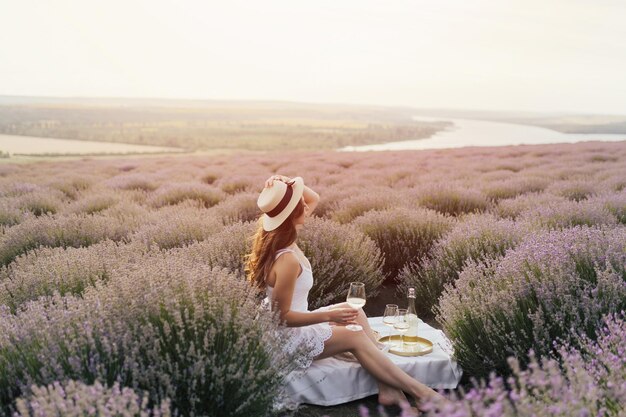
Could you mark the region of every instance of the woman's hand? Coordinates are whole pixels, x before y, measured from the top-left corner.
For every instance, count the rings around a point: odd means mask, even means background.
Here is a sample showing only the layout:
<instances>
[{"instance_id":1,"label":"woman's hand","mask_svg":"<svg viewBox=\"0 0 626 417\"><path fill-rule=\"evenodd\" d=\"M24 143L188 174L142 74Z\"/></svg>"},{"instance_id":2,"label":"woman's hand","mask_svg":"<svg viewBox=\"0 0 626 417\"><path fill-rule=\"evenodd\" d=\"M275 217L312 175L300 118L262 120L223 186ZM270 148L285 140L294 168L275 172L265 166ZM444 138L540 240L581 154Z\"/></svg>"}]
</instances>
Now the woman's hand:
<instances>
[{"instance_id":1,"label":"woman's hand","mask_svg":"<svg viewBox=\"0 0 626 417\"><path fill-rule=\"evenodd\" d=\"M289 177L281 175L273 175L267 179L265 183L265 188L268 188L272 186L274 181L278 180L286 183L292 180Z\"/></svg>"},{"instance_id":2,"label":"woman's hand","mask_svg":"<svg viewBox=\"0 0 626 417\"><path fill-rule=\"evenodd\" d=\"M358 310L353 308L347 307L339 308L328 310L329 321L339 325L346 325L356 323L356 319L358 316Z\"/></svg>"}]
</instances>

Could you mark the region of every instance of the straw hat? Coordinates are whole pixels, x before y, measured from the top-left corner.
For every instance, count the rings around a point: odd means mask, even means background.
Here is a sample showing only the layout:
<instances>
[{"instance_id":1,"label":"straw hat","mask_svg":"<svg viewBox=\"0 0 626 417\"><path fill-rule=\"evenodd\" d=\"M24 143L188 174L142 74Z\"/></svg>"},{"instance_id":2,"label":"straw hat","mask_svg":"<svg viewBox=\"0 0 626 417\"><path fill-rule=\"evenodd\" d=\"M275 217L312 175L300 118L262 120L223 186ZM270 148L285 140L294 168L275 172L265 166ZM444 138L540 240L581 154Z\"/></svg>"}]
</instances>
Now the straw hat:
<instances>
[{"instance_id":1,"label":"straw hat","mask_svg":"<svg viewBox=\"0 0 626 417\"><path fill-rule=\"evenodd\" d=\"M271 231L279 227L293 211L303 194L304 186L304 180L300 177L295 177L288 183L277 180L274 181L271 187L264 188L258 197L257 204L260 209L264 213L262 217L263 227L265 231Z\"/></svg>"}]
</instances>

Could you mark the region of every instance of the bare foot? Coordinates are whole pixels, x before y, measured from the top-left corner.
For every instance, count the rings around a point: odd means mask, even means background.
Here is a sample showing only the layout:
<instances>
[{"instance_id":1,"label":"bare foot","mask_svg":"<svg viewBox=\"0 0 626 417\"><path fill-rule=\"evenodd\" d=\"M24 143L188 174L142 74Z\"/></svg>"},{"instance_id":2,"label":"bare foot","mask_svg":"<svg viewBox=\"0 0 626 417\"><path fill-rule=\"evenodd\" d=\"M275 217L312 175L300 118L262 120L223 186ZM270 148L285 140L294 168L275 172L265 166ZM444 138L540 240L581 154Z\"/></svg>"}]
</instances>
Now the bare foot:
<instances>
[{"instance_id":1,"label":"bare foot","mask_svg":"<svg viewBox=\"0 0 626 417\"><path fill-rule=\"evenodd\" d=\"M402 407L403 413L400 415L405 416L411 416L418 417L421 415L420 410L416 407L410 406L410 403L406 402Z\"/></svg>"},{"instance_id":2,"label":"bare foot","mask_svg":"<svg viewBox=\"0 0 626 417\"><path fill-rule=\"evenodd\" d=\"M382 405L390 405L399 404L403 401L408 401L405 395L402 391L392 387L388 386L380 386L379 391L378 402Z\"/></svg>"},{"instance_id":3,"label":"bare foot","mask_svg":"<svg viewBox=\"0 0 626 417\"><path fill-rule=\"evenodd\" d=\"M447 402L448 400L442 395L436 391L434 390L429 388L430 391L426 394L425 398L426 398L430 400L434 400L438 402Z\"/></svg>"}]
</instances>

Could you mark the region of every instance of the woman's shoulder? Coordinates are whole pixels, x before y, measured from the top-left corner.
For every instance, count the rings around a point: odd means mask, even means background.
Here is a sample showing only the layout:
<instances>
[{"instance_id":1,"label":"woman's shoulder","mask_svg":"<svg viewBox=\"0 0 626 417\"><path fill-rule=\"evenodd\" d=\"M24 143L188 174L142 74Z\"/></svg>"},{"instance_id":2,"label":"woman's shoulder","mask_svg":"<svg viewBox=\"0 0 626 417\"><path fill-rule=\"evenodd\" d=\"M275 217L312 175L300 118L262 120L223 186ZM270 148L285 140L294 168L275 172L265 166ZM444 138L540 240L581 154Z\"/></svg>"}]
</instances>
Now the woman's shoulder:
<instances>
[{"instance_id":1,"label":"woman's shoulder","mask_svg":"<svg viewBox=\"0 0 626 417\"><path fill-rule=\"evenodd\" d=\"M275 259L277 259L281 254L292 252L290 253L295 253L295 250L291 248L283 248L278 250L277 250L275 254Z\"/></svg>"},{"instance_id":2,"label":"woman's shoulder","mask_svg":"<svg viewBox=\"0 0 626 417\"><path fill-rule=\"evenodd\" d=\"M287 272L292 269L299 271L300 262L295 252L290 250L291 251L284 251L277 255L277 260L276 258L275 266L276 272L282 273Z\"/></svg>"}]
</instances>

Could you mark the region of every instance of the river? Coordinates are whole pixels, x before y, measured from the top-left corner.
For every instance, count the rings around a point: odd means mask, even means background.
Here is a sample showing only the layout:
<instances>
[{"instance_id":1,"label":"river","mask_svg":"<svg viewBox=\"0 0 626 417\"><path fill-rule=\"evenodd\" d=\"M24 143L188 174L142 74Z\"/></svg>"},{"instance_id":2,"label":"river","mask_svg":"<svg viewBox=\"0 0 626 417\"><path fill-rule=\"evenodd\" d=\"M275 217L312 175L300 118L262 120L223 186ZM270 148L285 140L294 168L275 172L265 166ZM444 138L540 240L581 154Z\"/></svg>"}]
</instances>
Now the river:
<instances>
[{"instance_id":1,"label":"river","mask_svg":"<svg viewBox=\"0 0 626 417\"><path fill-rule=\"evenodd\" d=\"M436 133L428 139L410 140L360 146L348 146L338 150L343 151L374 151L397 150L414 150L456 148L471 146L502 146L526 144L572 143L586 141L626 141L626 134L571 134L559 132L545 128L534 126L482 120L416 116L412 119L419 121L450 121L454 123L452 127Z\"/></svg>"},{"instance_id":2,"label":"river","mask_svg":"<svg viewBox=\"0 0 626 417\"><path fill-rule=\"evenodd\" d=\"M170 147L166 147L107 142L89 141L23 136L0 134L0 151L7 152L11 154L24 154L28 155L39 154L103 154L110 153L114 154L125 153L147 153L180 152L184 149Z\"/></svg>"}]
</instances>

